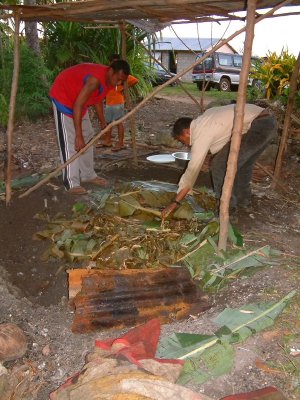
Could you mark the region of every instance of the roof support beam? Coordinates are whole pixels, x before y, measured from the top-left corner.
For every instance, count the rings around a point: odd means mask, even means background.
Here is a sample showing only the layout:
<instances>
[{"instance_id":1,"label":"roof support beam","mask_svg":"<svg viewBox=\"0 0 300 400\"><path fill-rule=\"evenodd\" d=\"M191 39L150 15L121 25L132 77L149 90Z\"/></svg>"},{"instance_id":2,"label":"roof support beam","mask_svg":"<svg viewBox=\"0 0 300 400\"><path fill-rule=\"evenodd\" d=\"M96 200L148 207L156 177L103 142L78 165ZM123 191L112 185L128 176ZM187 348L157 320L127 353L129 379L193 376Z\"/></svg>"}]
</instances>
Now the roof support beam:
<instances>
[{"instance_id":1,"label":"roof support beam","mask_svg":"<svg viewBox=\"0 0 300 400\"><path fill-rule=\"evenodd\" d=\"M137 165L138 163L137 155L136 134L137 131L135 117L131 116L129 120L130 124L131 138L132 145L133 159L134 164ZM122 58L122 59L126 60L127 58L126 37L126 27L125 23L121 23L123 24L120 24L121 38ZM132 103L128 86L127 82L124 82L124 89L125 101L130 111L132 108Z\"/></svg>"},{"instance_id":2,"label":"roof support beam","mask_svg":"<svg viewBox=\"0 0 300 400\"><path fill-rule=\"evenodd\" d=\"M12 145L13 141L14 121L15 110L16 98L18 87L19 71L20 57L20 53L19 49L20 45L20 38L19 34L20 26L20 13L17 11L15 15L14 49L14 61L12 82L11 89L9 109L9 113L7 131L7 156L6 179L6 198L5 196L7 206L11 200L11 179L12 157Z\"/></svg>"}]
</instances>

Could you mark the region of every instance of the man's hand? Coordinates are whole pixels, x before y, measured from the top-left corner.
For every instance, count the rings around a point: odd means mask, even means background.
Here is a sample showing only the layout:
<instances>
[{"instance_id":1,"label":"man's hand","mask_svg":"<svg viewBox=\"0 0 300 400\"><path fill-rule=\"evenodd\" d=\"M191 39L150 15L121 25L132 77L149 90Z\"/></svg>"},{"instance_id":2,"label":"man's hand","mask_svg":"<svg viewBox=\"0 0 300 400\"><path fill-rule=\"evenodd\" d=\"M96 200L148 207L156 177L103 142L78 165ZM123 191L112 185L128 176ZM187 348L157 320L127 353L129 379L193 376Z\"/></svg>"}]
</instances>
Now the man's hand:
<instances>
[{"instance_id":1,"label":"man's hand","mask_svg":"<svg viewBox=\"0 0 300 400\"><path fill-rule=\"evenodd\" d=\"M85 142L82 136L76 136L75 141L75 149L77 152L81 150L81 149L85 147Z\"/></svg>"},{"instance_id":2,"label":"man's hand","mask_svg":"<svg viewBox=\"0 0 300 400\"><path fill-rule=\"evenodd\" d=\"M166 207L161 213L161 218L164 219L171 213L179 206L181 205L181 202L186 196L190 190L190 188L182 188L177 194L173 202Z\"/></svg>"},{"instance_id":3,"label":"man's hand","mask_svg":"<svg viewBox=\"0 0 300 400\"><path fill-rule=\"evenodd\" d=\"M177 203L173 202L166 207L164 209L161 213L161 219L163 219L167 218L168 215L175 211L175 210L178 206Z\"/></svg>"}]
</instances>

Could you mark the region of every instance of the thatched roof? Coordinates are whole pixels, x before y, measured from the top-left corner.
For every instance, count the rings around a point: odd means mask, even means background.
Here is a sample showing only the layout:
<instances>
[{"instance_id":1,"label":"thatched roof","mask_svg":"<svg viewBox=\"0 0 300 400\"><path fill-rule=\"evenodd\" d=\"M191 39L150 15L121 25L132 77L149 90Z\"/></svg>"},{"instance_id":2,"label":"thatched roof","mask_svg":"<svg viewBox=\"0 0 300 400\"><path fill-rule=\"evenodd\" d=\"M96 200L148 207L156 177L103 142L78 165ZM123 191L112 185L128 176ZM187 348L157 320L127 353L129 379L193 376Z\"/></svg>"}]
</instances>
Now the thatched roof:
<instances>
[{"instance_id":1,"label":"thatched roof","mask_svg":"<svg viewBox=\"0 0 300 400\"><path fill-rule=\"evenodd\" d=\"M216 16L218 20L241 19L231 13L246 10L247 1L243 0L235 0L229 1L215 0L211 1L205 0L99 0L86 0L84 1L77 1L63 2L51 5L27 6L0 5L0 9L4 10L10 14L18 9L21 14L21 20L31 20L40 21L59 20L83 22L116 22L130 20L153 20L162 23L187 22L203 22L211 20L211 16ZM271 0L257 0L257 10L267 8L271 8L281 3L281 1ZM300 0L293 0L287 5L300 5Z\"/></svg>"}]
</instances>

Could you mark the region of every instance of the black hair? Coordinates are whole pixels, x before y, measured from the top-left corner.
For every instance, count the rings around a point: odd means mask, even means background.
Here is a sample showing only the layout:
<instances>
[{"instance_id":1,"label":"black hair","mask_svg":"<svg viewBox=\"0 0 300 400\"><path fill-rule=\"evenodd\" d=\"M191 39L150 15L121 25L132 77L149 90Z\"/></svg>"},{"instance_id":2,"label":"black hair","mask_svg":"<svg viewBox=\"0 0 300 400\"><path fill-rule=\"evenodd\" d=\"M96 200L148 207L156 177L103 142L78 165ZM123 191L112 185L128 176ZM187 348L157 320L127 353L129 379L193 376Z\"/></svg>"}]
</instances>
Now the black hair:
<instances>
[{"instance_id":1,"label":"black hair","mask_svg":"<svg viewBox=\"0 0 300 400\"><path fill-rule=\"evenodd\" d=\"M112 54L109 58L109 62L111 63L118 60L121 60L121 58L120 54L116 53L114 54Z\"/></svg>"},{"instance_id":2,"label":"black hair","mask_svg":"<svg viewBox=\"0 0 300 400\"><path fill-rule=\"evenodd\" d=\"M171 132L172 137L176 139L178 137L182 135L184 129L190 128L190 125L193 119L189 117L182 117L178 119L174 124L172 134Z\"/></svg>"},{"instance_id":3,"label":"black hair","mask_svg":"<svg viewBox=\"0 0 300 400\"><path fill-rule=\"evenodd\" d=\"M130 67L126 60L115 60L110 66L113 70L115 72L123 71L125 75L129 75L130 73Z\"/></svg>"}]
</instances>

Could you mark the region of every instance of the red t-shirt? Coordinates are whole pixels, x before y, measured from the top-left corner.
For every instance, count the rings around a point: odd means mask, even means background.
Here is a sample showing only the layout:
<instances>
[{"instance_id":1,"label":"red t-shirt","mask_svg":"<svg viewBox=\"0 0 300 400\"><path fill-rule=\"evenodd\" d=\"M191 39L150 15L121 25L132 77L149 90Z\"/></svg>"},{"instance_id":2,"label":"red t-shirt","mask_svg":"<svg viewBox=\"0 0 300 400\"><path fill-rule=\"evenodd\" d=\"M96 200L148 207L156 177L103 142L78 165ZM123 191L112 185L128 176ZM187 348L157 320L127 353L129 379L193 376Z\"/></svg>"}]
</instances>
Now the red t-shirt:
<instances>
[{"instance_id":1,"label":"red t-shirt","mask_svg":"<svg viewBox=\"0 0 300 400\"><path fill-rule=\"evenodd\" d=\"M73 115L73 106L80 92L85 84L87 79L92 76L98 79L100 82L98 89L91 93L86 103L84 104L83 115L87 112L87 107L101 102L106 96L107 92L114 87L106 84L106 74L109 68L108 66L90 63L82 63L63 70L56 78L50 90L49 94L51 98L55 103L59 111L71 116Z\"/></svg>"}]
</instances>

